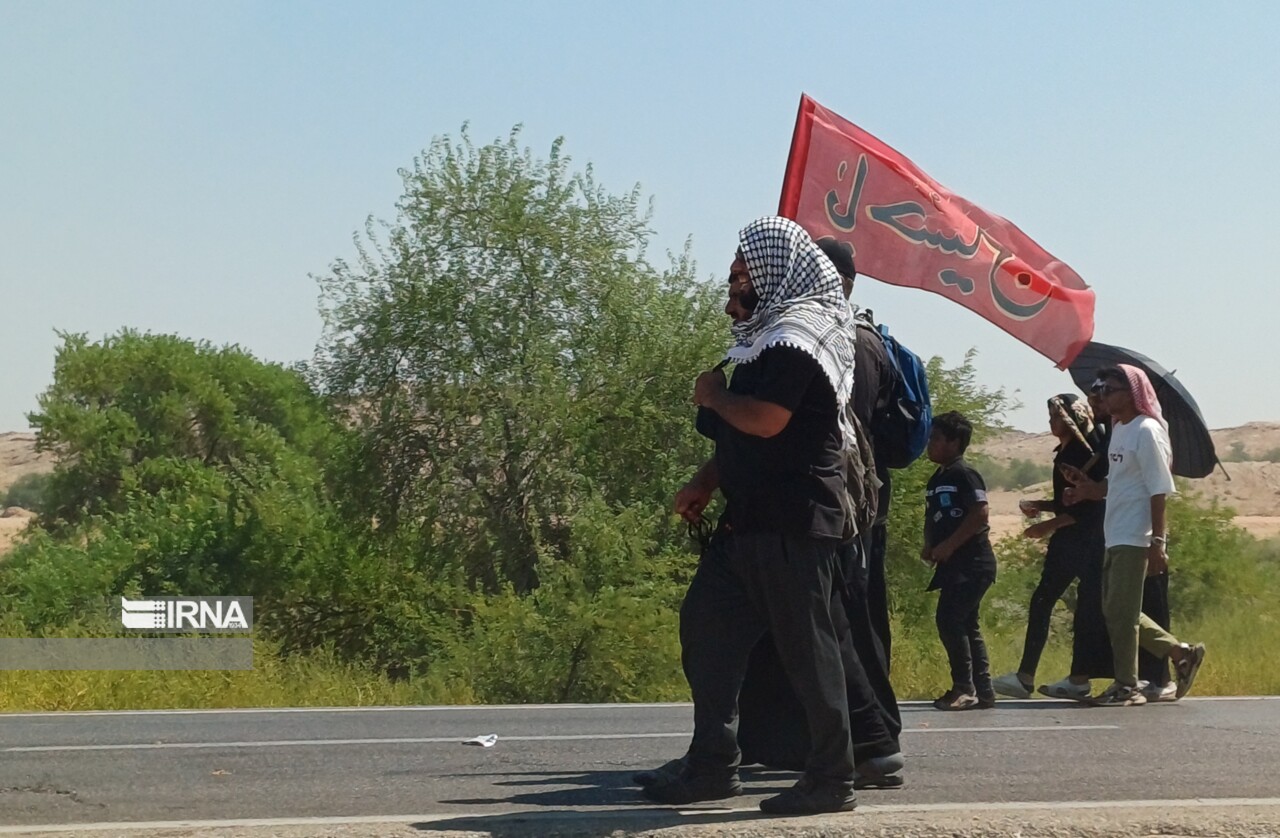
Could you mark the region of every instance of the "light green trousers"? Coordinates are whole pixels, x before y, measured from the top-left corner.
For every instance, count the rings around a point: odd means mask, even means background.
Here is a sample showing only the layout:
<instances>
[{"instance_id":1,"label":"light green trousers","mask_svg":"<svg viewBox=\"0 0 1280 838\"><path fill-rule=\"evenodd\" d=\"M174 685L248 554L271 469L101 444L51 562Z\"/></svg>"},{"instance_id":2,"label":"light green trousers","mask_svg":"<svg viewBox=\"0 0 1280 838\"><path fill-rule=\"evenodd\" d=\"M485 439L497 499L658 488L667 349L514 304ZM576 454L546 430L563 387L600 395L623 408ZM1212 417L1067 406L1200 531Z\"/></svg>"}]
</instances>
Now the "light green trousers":
<instances>
[{"instance_id":1,"label":"light green trousers","mask_svg":"<svg viewBox=\"0 0 1280 838\"><path fill-rule=\"evenodd\" d=\"M1102 608L1112 647L1115 679L1120 685L1137 686L1138 654L1140 647L1158 657L1165 657L1180 643L1177 639L1142 612L1143 591L1148 562L1147 548L1125 545L1107 548L1104 556L1102 591Z\"/></svg>"}]
</instances>

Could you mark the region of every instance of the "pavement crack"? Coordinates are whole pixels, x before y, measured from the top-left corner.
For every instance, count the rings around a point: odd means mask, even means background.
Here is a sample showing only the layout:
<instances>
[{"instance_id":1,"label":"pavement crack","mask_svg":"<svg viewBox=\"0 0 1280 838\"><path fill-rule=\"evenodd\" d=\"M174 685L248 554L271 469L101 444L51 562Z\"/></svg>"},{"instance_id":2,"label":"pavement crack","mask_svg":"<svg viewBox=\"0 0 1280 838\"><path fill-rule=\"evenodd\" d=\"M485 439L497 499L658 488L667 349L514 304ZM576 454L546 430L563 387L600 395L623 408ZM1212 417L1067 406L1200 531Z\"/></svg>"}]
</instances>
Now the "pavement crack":
<instances>
[{"instance_id":1,"label":"pavement crack","mask_svg":"<svg viewBox=\"0 0 1280 838\"><path fill-rule=\"evenodd\" d=\"M1235 733L1244 734L1256 737L1265 737L1271 740L1274 736L1273 732L1257 730L1256 729L1233 726L1219 725L1200 725L1201 729L1229 733Z\"/></svg>"},{"instance_id":2,"label":"pavement crack","mask_svg":"<svg viewBox=\"0 0 1280 838\"><path fill-rule=\"evenodd\" d=\"M59 788L43 781L31 785L19 786L0 787L0 796L7 794L28 794L51 795L57 796L79 805L104 808L106 804L92 803L83 799L75 790Z\"/></svg>"}]
</instances>

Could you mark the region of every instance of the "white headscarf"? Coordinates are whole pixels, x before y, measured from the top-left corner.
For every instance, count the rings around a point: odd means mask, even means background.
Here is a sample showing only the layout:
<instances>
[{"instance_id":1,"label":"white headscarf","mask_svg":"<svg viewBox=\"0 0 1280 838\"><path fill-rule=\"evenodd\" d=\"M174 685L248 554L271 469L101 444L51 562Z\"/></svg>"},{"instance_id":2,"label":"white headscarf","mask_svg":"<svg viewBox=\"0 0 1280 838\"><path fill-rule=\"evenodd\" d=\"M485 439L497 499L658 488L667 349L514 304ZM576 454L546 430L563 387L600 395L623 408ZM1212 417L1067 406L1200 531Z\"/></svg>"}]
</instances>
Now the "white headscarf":
<instances>
[{"instance_id":1,"label":"white headscarf","mask_svg":"<svg viewBox=\"0 0 1280 838\"><path fill-rule=\"evenodd\" d=\"M750 318L731 327L736 344L727 351L727 359L740 363L749 363L771 346L789 346L805 352L817 361L835 392L842 434L847 441L853 439L852 430L846 427L846 410L854 382L854 323L838 271L804 229L795 222L781 217L765 217L752 222L739 233L740 247L759 301Z\"/></svg>"}]
</instances>

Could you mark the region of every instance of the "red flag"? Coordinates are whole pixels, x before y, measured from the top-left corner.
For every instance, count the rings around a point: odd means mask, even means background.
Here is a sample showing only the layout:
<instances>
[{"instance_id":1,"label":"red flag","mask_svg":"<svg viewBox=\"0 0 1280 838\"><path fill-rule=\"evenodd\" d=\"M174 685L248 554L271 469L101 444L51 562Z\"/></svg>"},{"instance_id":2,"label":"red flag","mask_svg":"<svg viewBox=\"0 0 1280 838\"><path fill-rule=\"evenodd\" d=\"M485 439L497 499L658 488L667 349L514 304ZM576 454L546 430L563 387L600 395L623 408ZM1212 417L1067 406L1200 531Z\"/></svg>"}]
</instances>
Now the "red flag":
<instances>
[{"instance_id":1,"label":"red flag","mask_svg":"<svg viewBox=\"0 0 1280 838\"><path fill-rule=\"evenodd\" d=\"M1070 267L1055 258L1009 221L986 211L944 188L895 150L808 97L802 96L778 213L798 222L816 239L829 235L853 245L858 272L892 284L930 290L963 305L1066 368L1093 336L1094 293Z\"/></svg>"}]
</instances>

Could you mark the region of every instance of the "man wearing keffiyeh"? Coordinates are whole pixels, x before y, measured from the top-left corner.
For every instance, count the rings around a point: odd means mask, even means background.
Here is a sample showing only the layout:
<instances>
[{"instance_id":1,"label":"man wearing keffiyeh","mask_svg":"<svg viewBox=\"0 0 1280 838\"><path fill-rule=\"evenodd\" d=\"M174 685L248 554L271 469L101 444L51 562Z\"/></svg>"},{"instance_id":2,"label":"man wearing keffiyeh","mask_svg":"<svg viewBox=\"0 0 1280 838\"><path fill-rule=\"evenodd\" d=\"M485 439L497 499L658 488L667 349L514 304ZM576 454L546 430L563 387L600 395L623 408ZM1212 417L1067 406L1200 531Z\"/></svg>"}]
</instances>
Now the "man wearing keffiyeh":
<instances>
[{"instance_id":1,"label":"man wearing keffiyeh","mask_svg":"<svg viewBox=\"0 0 1280 838\"><path fill-rule=\"evenodd\" d=\"M1104 522L1105 544L1102 590L1104 615L1112 646L1115 682L1093 701L1106 706L1132 706L1147 703L1137 671L1139 646L1159 657L1167 657L1174 663L1177 684L1176 695L1180 699L1191 687L1205 655L1204 644L1185 645L1141 611L1144 577L1167 569L1165 510L1166 495L1176 490L1170 468L1172 459L1169 439L1159 403L1146 373L1128 364L1100 369L1093 391L1099 394L1114 423L1108 450L1110 468L1106 482L1094 483L1076 470L1067 470L1068 480L1076 484L1073 496L1085 499L1102 495L1107 501Z\"/></svg>"},{"instance_id":2,"label":"man wearing keffiyeh","mask_svg":"<svg viewBox=\"0 0 1280 838\"><path fill-rule=\"evenodd\" d=\"M789 679L804 707L813 746L799 784L761 803L762 810L779 815L843 811L853 809L854 756L835 608L836 549L844 531L841 417L853 386L853 349L851 325L839 275L802 227L784 218L759 218L739 233L739 248L731 268L727 312L733 319L733 342L725 360L737 363L730 384L718 369L701 374L694 387L698 430L715 442L715 453L676 496L676 513L696 521L718 488L727 501L715 535L703 554L681 610L682 661L694 701L694 733L682 772L673 779L644 788L651 800L678 805L741 794L737 771L741 756L737 741L737 698L752 647L768 632L776 643Z\"/></svg>"}]
</instances>

